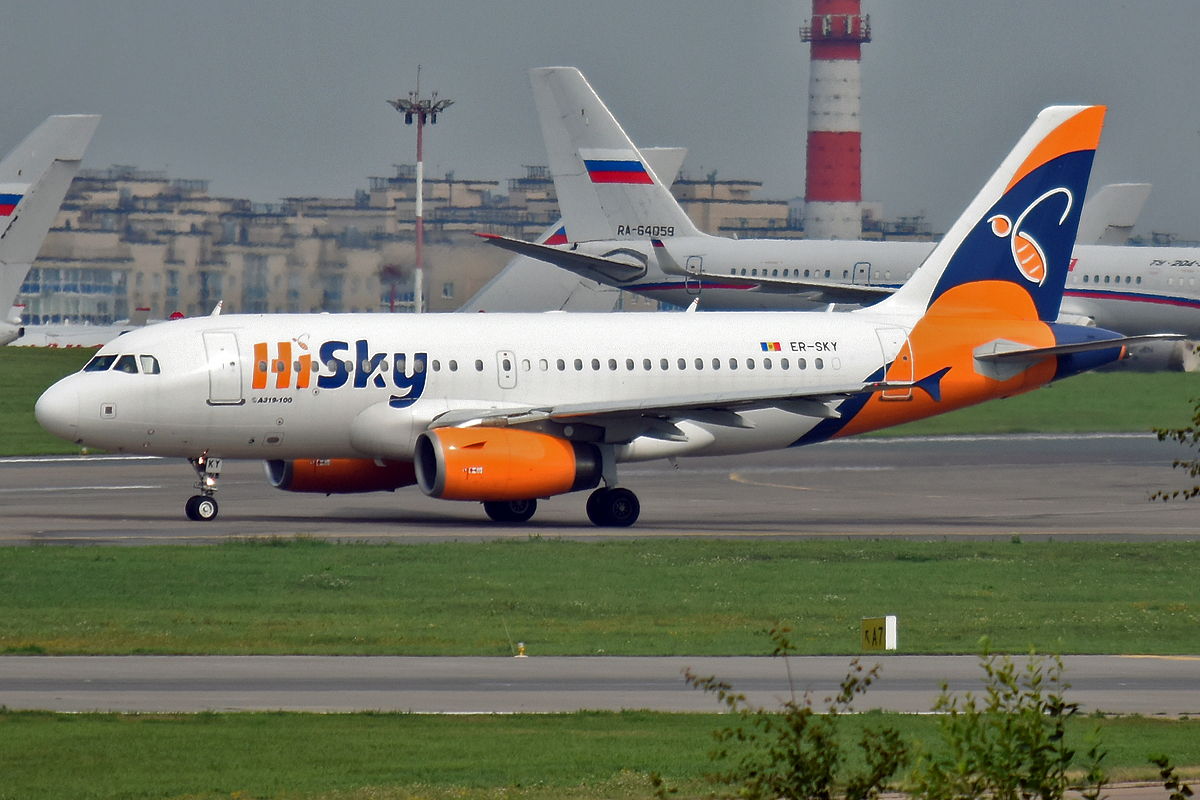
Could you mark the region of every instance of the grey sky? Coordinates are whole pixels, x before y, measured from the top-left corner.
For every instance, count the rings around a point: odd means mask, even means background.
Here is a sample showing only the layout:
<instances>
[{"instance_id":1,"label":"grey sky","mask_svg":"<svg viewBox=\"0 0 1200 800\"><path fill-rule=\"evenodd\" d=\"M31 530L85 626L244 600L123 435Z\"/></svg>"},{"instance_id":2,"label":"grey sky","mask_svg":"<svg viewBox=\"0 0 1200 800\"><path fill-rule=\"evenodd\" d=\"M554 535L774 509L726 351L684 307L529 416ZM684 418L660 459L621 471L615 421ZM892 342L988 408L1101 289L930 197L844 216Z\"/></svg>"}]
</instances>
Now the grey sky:
<instances>
[{"instance_id":1,"label":"grey sky","mask_svg":"<svg viewBox=\"0 0 1200 800\"><path fill-rule=\"evenodd\" d=\"M49 113L100 113L105 115L84 165L134 164L182 178L209 178L212 193L268 201L295 195L349 196L371 176L392 174L391 164L415 160L415 133L385 101L414 89L416 64L423 64L422 86L456 102L426 139L428 171L502 181L545 159L528 84L528 68L551 65L579 66L639 145L687 145L686 173L762 179L766 198L802 195L809 53L796 32L811 10L811 0L618 0L588 3L539 0L410 0L406 2L302 0L96 3L92 0L8 0L0 36L5 68L0 149L6 151ZM1105 103L1110 109L1092 182L1149 181L1155 186L1137 231L1162 230L1200 239L1193 200L1200 191L1200 27L1195 0L1089 0L966 2L951 0L862 0L876 39L863 49L864 196L884 203L887 218L924 213L943 231L1041 108L1052 103Z\"/></svg>"}]
</instances>

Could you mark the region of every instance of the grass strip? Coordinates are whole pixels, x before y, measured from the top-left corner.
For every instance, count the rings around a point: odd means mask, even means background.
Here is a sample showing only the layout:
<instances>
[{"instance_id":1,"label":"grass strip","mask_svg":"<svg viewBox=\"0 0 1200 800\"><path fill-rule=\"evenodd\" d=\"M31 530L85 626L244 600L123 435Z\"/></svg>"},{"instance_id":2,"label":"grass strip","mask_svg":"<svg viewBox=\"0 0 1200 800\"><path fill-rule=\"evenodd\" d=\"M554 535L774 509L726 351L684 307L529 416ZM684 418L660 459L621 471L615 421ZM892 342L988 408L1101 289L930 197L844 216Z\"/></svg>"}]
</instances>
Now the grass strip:
<instances>
[{"instance_id":1,"label":"grass strip","mask_svg":"<svg viewBox=\"0 0 1200 800\"><path fill-rule=\"evenodd\" d=\"M85 654L326 654L511 655L514 641L524 641L531 655L753 655L765 652L765 629L786 623L801 655L858 652L861 617L896 613L902 653L974 653L984 635L998 652L1194 654L1200 618L1200 543L811 541L777 542L709 540L581 542L535 539L405 545L334 544L312 539L249 541L194 547L0 548L0 651L10 653Z\"/></svg>"},{"instance_id":2,"label":"grass strip","mask_svg":"<svg viewBox=\"0 0 1200 800\"><path fill-rule=\"evenodd\" d=\"M492 716L429 716L398 714L317 715L284 713L174 715L57 714L33 712L0 712L0 798L211 798L222 797L329 798L447 798L493 800L500 798L650 798L649 773L659 772L685 796L702 796L711 790L703 778L711 769L712 731L732 721L728 716L638 712ZM1200 720L1155 720L1136 718L1074 720L1068 732L1072 744L1082 753L1085 736L1098 726L1109 753L1105 767L1118 779L1152 779L1148 754L1166 751L1178 765L1200 764ZM862 725L898 727L908 742L922 741L933 747L939 739L935 717L871 713L842 719L846 742L857 739Z\"/></svg>"},{"instance_id":3,"label":"grass strip","mask_svg":"<svg viewBox=\"0 0 1200 800\"><path fill-rule=\"evenodd\" d=\"M870 435L944 435L1025 432L1105 432L1143 431L1166 427L1183 427L1191 421L1194 405L1192 399L1200 395L1200 375L1193 373L1136 373L1115 372L1085 374L1027 394L987 403ZM14 378L0 386L0 414L5 421L6 436L0 442L0 456L78 453L79 449L46 433L37 423L32 410L39 394L57 379L81 368L96 350L0 347L0 373Z\"/></svg>"}]
</instances>

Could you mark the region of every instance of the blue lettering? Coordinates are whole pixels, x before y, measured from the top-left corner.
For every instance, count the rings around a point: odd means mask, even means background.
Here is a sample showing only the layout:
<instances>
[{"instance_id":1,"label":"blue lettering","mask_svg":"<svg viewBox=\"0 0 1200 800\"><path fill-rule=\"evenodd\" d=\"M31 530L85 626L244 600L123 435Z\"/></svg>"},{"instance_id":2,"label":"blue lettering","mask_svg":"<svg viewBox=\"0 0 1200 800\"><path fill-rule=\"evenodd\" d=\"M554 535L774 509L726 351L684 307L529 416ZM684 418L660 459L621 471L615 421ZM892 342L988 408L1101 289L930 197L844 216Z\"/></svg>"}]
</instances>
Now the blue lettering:
<instances>
[{"instance_id":1,"label":"blue lettering","mask_svg":"<svg viewBox=\"0 0 1200 800\"><path fill-rule=\"evenodd\" d=\"M342 359L334 357L340 351L348 351L349 347L346 342L336 341L331 341L323 344L320 350L320 356L322 363L334 369L334 374L327 376L323 375L318 377L318 387L323 388L338 388L346 384L349 377Z\"/></svg>"},{"instance_id":2,"label":"blue lettering","mask_svg":"<svg viewBox=\"0 0 1200 800\"><path fill-rule=\"evenodd\" d=\"M387 354L381 353L370 356L368 362L368 345L366 340L358 340L356 344L357 358L354 382L355 388L365 388L370 377L378 369L380 364L385 358ZM375 376L375 385L383 389L386 385L382 373Z\"/></svg>"},{"instance_id":3,"label":"blue lettering","mask_svg":"<svg viewBox=\"0 0 1200 800\"><path fill-rule=\"evenodd\" d=\"M406 375L406 355L398 352L394 355L393 368L393 383L397 389L406 392L401 395L393 395L389 402L391 408L405 408L412 405L422 394L425 386L427 357L427 353L419 353L415 355L413 362L413 375Z\"/></svg>"}]
</instances>

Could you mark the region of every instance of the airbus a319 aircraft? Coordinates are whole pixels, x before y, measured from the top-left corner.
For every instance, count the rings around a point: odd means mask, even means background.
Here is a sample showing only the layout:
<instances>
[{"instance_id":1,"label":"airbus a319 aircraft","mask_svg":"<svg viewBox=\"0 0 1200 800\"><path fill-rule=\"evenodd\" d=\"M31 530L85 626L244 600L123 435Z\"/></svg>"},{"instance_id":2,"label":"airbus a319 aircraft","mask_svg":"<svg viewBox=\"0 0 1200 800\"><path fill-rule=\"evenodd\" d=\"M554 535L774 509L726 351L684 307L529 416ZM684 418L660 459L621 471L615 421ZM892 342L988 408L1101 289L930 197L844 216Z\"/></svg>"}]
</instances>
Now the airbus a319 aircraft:
<instances>
[{"instance_id":1,"label":"airbus a319 aircraft","mask_svg":"<svg viewBox=\"0 0 1200 800\"><path fill-rule=\"evenodd\" d=\"M630 526L640 514L637 496L618 482L618 464L662 458L730 454L791 447L866 432L1026 391L1118 359L1132 340L1102 329L1056 324L1072 245L1104 114L1103 106L1071 106L1045 110L909 282L879 304L847 314L812 313L361 315L233 315L186 319L132 331L103 347L82 370L50 387L37 402L36 417L52 434L90 448L188 458L198 476L198 493L185 504L189 518L208 521L217 515L216 486L223 459L263 459L270 482L282 490L330 493L390 490L413 484L434 498L481 502L492 520L517 523L531 518L539 498L588 489L587 515L597 526Z\"/></svg>"}]
</instances>

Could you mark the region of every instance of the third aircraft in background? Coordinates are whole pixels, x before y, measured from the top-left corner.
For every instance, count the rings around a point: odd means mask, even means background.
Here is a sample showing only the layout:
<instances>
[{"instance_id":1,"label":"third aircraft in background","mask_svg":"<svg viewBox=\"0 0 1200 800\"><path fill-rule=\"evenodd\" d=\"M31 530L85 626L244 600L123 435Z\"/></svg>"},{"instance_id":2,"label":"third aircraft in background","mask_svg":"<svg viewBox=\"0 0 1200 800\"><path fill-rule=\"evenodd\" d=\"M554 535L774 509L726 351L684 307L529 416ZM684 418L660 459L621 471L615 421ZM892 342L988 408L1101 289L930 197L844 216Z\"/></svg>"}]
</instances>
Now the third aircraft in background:
<instances>
[{"instance_id":1,"label":"third aircraft in background","mask_svg":"<svg viewBox=\"0 0 1200 800\"><path fill-rule=\"evenodd\" d=\"M559 266L580 277L684 307L697 299L702 310L814 309L835 304L870 304L893 293L934 249L931 242L734 239L707 235L698 230L670 193L671 175L662 176L642 155L577 68L555 67L531 70L531 80L563 220L562 229L542 244L486 235L497 246ZM1059 321L1107 328L1129 335L1169 332L1200 339L1200 249L1077 244L1073 251ZM1152 368L1179 363L1189 348L1177 342L1144 346L1134 353ZM1132 202L1140 209L1145 193ZM1096 242L1103 225L1090 238Z\"/></svg>"}]
</instances>

